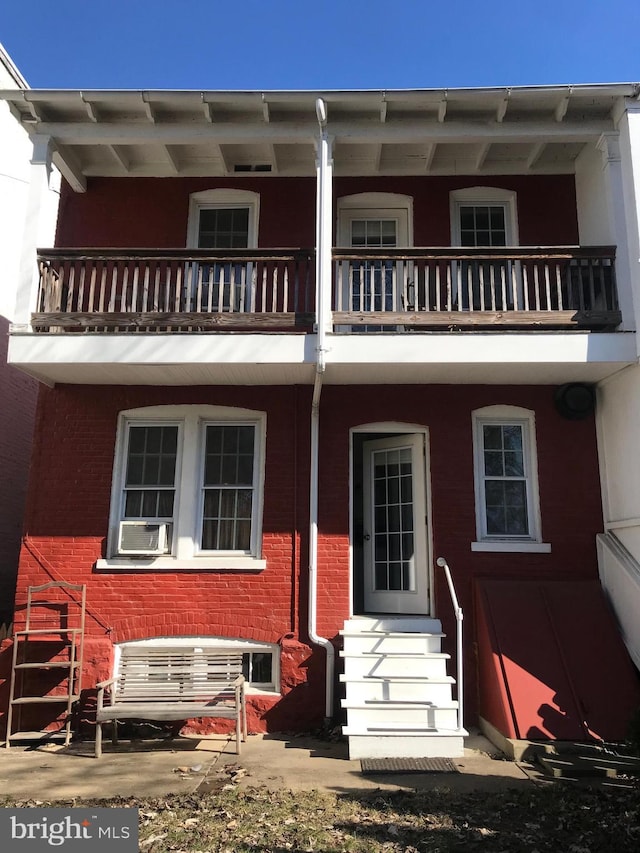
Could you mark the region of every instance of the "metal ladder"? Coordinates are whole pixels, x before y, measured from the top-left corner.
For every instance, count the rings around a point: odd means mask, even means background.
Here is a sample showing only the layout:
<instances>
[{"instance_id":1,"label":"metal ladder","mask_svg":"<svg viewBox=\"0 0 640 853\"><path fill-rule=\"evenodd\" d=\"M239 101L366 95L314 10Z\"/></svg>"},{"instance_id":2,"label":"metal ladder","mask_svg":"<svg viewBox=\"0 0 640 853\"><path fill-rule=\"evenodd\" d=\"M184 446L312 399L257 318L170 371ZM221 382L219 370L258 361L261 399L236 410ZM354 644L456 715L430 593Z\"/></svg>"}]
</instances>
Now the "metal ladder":
<instances>
[{"instance_id":1,"label":"metal ladder","mask_svg":"<svg viewBox=\"0 0 640 853\"><path fill-rule=\"evenodd\" d=\"M26 740L58 733L40 732L26 732L20 728L22 706L40 704L66 704L63 728L59 732L64 731L64 745L68 745L71 739L71 712L73 703L80 699L84 641L86 601L86 585L56 581L28 588L25 625L23 629L13 631L13 650L5 747L9 748L12 740ZM29 689L30 673L34 675L59 669L66 683L66 692L35 695L34 688L42 690L42 683ZM30 657L36 650L40 652L36 659ZM47 645L54 646L43 655ZM50 659L41 659L52 653ZM12 731L16 721L18 729Z\"/></svg>"}]
</instances>

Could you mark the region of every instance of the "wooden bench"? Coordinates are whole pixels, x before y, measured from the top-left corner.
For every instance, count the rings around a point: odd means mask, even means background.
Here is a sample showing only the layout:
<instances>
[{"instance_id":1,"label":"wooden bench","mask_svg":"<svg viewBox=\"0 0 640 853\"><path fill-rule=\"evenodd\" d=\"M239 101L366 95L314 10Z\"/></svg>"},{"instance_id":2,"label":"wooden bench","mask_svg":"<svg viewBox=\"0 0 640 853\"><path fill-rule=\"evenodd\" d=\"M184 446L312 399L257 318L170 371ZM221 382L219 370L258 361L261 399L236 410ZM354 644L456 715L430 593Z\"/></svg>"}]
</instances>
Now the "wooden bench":
<instances>
[{"instance_id":1,"label":"wooden bench","mask_svg":"<svg viewBox=\"0 0 640 853\"><path fill-rule=\"evenodd\" d=\"M115 676L97 685L98 690L96 720L95 757L102 756L102 723L110 720L113 725L113 742L117 743L117 720L136 719L155 721L184 720L195 718L220 718L235 719L236 754L240 754L242 741L246 740L247 729L242 652L191 647L127 646L122 648Z\"/></svg>"}]
</instances>

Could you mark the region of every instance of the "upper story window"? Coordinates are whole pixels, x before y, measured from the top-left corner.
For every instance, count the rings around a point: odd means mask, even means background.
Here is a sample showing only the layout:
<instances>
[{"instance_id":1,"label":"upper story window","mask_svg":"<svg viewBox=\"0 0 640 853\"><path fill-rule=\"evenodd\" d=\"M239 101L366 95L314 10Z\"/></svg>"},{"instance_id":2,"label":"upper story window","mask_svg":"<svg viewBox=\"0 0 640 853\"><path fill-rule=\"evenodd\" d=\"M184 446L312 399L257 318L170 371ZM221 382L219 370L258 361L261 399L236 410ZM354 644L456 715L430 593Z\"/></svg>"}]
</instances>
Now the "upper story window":
<instances>
[{"instance_id":1,"label":"upper story window","mask_svg":"<svg viewBox=\"0 0 640 853\"><path fill-rule=\"evenodd\" d=\"M450 194L451 232L451 246L467 248L495 248L518 245L518 234L515 192L490 187L473 187L454 191ZM473 260L453 261L451 275L455 299L463 310L500 311L522 305L522 283L518 265L508 260Z\"/></svg>"},{"instance_id":2,"label":"upper story window","mask_svg":"<svg viewBox=\"0 0 640 853\"><path fill-rule=\"evenodd\" d=\"M469 247L501 247L518 245L518 230L515 192L491 187L471 187L453 191L450 195L451 217L451 238L452 246Z\"/></svg>"},{"instance_id":3,"label":"upper story window","mask_svg":"<svg viewBox=\"0 0 640 853\"><path fill-rule=\"evenodd\" d=\"M187 240L188 247L223 252L228 249L232 255L243 249L251 249L257 247L259 200L258 194L250 191L229 189L215 189L193 194L190 198L189 218ZM191 283L190 310L197 312L228 312L249 311L251 307L251 282L253 267L250 263L234 262L221 259L220 263L194 264L189 277Z\"/></svg>"},{"instance_id":4,"label":"upper story window","mask_svg":"<svg viewBox=\"0 0 640 853\"><path fill-rule=\"evenodd\" d=\"M259 195L251 191L235 189L212 189L190 195L187 246L191 248L231 249L256 248L258 239Z\"/></svg>"},{"instance_id":5,"label":"upper story window","mask_svg":"<svg viewBox=\"0 0 640 853\"><path fill-rule=\"evenodd\" d=\"M388 312L401 311L408 302L409 277L407 264L401 261L384 258L385 250L410 246L412 242L412 197L391 193L361 193L338 198L337 242L339 246L356 249L379 249L383 258L346 261L342 263L340 273L342 281L338 299L339 309L353 312ZM383 326L367 326L352 327L351 331L366 332L380 331Z\"/></svg>"},{"instance_id":6,"label":"upper story window","mask_svg":"<svg viewBox=\"0 0 640 853\"><path fill-rule=\"evenodd\" d=\"M99 562L99 567L127 567L139 563L152 568L264 568L261 553L262 496L264 475L264 414L249 410L210 406L160 406L121 413L114 466L108 560Z\"/></svg>"},{"instance_id":7,"label":"upper story window","mask_svg":"<svg viewBox=\"0 0 640 853\"><path fill-rule=\"evenodd\" d=\"M551 547L541 541L534 416L532 411L510 406L493 406L478 410L473 413L477 540L472 546L472 550L548 551Z\"/></svg>"}]
</instances>

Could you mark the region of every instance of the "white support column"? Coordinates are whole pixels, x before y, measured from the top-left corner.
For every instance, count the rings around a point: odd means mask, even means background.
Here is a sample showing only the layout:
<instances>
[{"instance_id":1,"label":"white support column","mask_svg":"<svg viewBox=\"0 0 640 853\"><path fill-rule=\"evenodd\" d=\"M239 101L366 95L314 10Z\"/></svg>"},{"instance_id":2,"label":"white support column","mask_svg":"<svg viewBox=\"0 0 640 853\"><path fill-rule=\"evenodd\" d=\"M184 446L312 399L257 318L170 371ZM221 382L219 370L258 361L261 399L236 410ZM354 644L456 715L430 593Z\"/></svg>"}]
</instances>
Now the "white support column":
<instances>
[{"instance_id":1,"label":"white support column","mask_svg":"<svg viewBox=\"0 0 640 853\"><path fill-rule=\"evenodd\" d=\"M323 128L318 145L318 155L316 163L317 177L316 232L316 299L318 323L325 333L332 331L332 316L331 303L332 281L333 209L332 203L333 193L333 176L332 139Z\"/></svg>"},{"instance_id":2,"label":"white support column","mask_svg":"<svg viewBox=\"0 0 640 853\"><path fill-rule=\"evenodd\" d=\"M626 111L619 124L620 136L620 151L621 161L619 167L619 192L624 204L626 231L626 241L627 263L635 314L635 329L640 330L640 102L627 100ZM640 340L638 343L640 355Z\"/></svg>"},{"instance_id":3,"label":"white support column","mask_svg":"<svg viewBox=\"0 0 640 853\"><path fill-rule=\"evenodd\" d=\"M52 146L50 136L34 136L33 141L33 153L31 161L29 187L27 197L26 212L20 257L19 278L17 285L13 327L22 331L30 330L31 313L35 310L36 306L39 275L37 264L37 250L43 229L47 222L52 164Z\"/></svg>"},{"instance_id":4,"label":"white support column","mask_svg":"<svg viewBox=\"0 0 640 853\"><path fill-rule=\"evenodd\" d=\"M621 153L620 136L619 132L608 132L601 135L597 146L602 155L607 198L604 200L608 209L611 232L616 246L616 275L618 283L618 292L622 317L622 328L626 330L639 328L638 321L640 314L640 287L637 251L634 259L631 249L633 242L633 231L635 230L637 242L637 219L628 208L625 196L625 180ZM638 153L640 159L640 149Z\"/></svg>"}]
</instances>

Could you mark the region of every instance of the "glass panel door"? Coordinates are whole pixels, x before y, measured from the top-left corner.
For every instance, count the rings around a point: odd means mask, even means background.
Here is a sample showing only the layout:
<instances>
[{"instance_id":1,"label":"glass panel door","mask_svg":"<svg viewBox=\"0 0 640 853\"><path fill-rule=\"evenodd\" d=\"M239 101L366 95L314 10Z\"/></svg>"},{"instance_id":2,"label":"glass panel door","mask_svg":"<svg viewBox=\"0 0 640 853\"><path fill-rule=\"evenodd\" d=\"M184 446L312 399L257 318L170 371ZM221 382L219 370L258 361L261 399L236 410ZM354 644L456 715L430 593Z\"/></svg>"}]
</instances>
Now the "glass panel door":
<instances>
[{"instance_id":1,"label":"glass panel door","mask_svg":"<svg viewBox=\"0 0 640 853\"><path fill-rule=\"evenodd\" d=\"M369 612L410 613L429 613L424 440L423 435L406 435L365 442L363 446L364 458L364 527L365 609Z\"/></svg>"}]
</instances>

